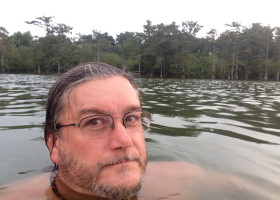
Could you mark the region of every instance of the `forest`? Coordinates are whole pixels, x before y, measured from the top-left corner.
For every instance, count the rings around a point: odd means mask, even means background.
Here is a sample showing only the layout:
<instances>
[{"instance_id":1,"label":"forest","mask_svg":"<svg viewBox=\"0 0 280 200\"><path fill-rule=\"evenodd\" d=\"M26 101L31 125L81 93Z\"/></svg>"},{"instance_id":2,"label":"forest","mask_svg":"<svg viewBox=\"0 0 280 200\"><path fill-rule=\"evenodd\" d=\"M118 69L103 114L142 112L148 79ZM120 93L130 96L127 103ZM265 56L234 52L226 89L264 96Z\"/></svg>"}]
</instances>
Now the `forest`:
<instances>
[{"instance_id":1,"label":"forest","mask_svg":"<svg viewBox=\"0 0 280 200\"><path fill-rule=\"evenodd\" d=\"M92 34L78 34L70 36L73 28L62 23L54 23L54 17L43 16L24 23L44 29L45 36L34 36L29 32L17 32L11 35L5 28L0 26L0 73L16 73L49 74L62 73L80 63L89 62L104 62L131 72L137 76L148 77L217 79L244 80L279 80L280 60L280 27L272 27L258 23L253 23L249 28L238 22L232 22L226 25L226 30L218 35L215 29L210 30L205 37L197 37L198 32L204 27L195 21L184 21L180 26L174 22L170 24L159 24L153 25L151 20L147 20L143 27L143 32L123 32L118 34L115 39L106 32L104 33L93 29Z\"/></svg>"}]
</instances>

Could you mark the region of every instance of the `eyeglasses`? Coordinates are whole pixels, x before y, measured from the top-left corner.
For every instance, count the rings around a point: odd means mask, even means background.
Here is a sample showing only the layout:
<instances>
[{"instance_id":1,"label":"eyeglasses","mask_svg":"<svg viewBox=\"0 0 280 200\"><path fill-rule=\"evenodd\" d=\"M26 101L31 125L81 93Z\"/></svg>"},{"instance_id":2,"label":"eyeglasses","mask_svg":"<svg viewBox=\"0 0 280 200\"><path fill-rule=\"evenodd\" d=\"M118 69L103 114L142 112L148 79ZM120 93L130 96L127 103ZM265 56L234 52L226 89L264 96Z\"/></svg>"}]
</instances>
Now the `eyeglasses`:
<instances>
[{"instance_id":1,"label":"eyeglasses","mask_svg":"<svg viewBox=\"0 0 280 200\"><path fill-rule=\"evenodd\" d=\"M65 127L73 126L77 126L81 129L82 133L86 138L91 139L95 139L105 135L109 132L108 129L113 129L114 127L114 120L117 119L121 119L123 125L129 133L135 133L143 130L147 130L150 126L151 120L151 115L149 112L141 110L135 110L127 112L122 116L124 117L112 117L111 115L107 114L97 114L89 116L82 118L79 122L75 123L67 124L68 125L57 124L56 128L59 129Z\"/></svg>"}]
</instances>

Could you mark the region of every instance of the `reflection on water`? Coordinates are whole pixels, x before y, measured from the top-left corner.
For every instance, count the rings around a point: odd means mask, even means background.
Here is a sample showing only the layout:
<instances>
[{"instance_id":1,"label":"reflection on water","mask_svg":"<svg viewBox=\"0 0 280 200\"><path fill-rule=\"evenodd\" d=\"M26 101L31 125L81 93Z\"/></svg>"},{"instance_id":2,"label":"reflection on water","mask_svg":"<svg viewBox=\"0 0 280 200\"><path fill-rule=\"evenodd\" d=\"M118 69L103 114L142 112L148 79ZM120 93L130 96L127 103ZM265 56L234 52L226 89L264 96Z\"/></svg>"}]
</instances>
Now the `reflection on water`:
<instances>
[{"instance_id":1,"label":"reflection on water","mask_svg":"<svg viewBox=\"0 0 280 200\"><path fill-rule=\"evenodd\" d=\"M156 113L153 117L154 121L153 132L167 135L178 136L196 136L204 131L227 136L258 143L263 143L280 144L279 132L280 133L279 127L280 83L274 82L258 82L238 81L234 82L228 81L198 80L144 80L142 83L144 98L144 105L146 109Z\"/></svg>"},{"instance_id":2,"label":"reflection on water","mask_svg":"<svg viewBox=\"0 0 280 200\"><path fill-rule=\"evenodd\" d=\"M1 74L0 77L0 153L0 185L19 179L36 174L40 174L47 167L51 165L51 163L48 158L48 153L44 143L42 125L45 114L44 108L46 96L49 88L54 82L55 76L18 75L7 75Z\"/></svg>"},{"instance_id":3,"label":"reflection on water","mask_svg":"<svg viewBox=\"0 0 280 200\"><path fill-rule=\"evenodd\" d=\"M138 79L142 95L144 108L153 114L152 128L148 132L146 138L150 161L186 161L216 173L223 173L242 178L244 180L236 183L240 188L244 188L262 199L269 199L269 194L277 196L276 188L280 188L280 83L276 82L232 81L202 80L159 79ZM0 143L0 154L1 158L0 167L0 185L4 184L13 180L40 173L51 165L46 147L43 138L42 123L44 119L44 108L45 98L49 88L55 80L56 76L14 75L0 75Z\"/></svg>"}]
</instances>

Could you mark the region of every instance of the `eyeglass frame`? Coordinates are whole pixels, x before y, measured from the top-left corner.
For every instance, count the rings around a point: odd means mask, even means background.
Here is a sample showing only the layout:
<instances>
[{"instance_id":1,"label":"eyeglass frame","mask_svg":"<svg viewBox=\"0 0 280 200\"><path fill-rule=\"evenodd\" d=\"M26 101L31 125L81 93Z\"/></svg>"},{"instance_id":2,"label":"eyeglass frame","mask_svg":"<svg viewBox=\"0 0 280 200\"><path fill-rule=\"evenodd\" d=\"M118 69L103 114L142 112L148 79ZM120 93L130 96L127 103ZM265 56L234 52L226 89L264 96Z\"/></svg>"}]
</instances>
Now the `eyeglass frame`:
<instances>
[{"instance_id":1,"label":"eyeglass frame","mask_svg":"<svg viewBox=\"0 0 280 200\"><path fill-rule=\"evenodd\" d=\"M138 109L136 110L132 110L124 113L123 117L113 117L112 115L118 114L122 114L123 113L118 113L108 114L104 113L91 115L83 118L78 122L74 123L66 124L65 125L61 124L56 124L56 127L58 130L65 127L74 126L78 126L80 129L80 125L82 121L88 118L96 116L107 116L111 118L112 120L112 125L111 127L113 130L114 124L115 119L122 119L122 123L125 128L127 128L124 120L125 116L130 113L136 112L140 112L141 124L144 130L144 131L149 129L151 121L151 115L148 111L144 110L140 110ZM144 116L150 120L148 125L147 128L143 127L143 123L142 118L143 120L143 113L144 115Z\"/></svg>"}]
</instances>

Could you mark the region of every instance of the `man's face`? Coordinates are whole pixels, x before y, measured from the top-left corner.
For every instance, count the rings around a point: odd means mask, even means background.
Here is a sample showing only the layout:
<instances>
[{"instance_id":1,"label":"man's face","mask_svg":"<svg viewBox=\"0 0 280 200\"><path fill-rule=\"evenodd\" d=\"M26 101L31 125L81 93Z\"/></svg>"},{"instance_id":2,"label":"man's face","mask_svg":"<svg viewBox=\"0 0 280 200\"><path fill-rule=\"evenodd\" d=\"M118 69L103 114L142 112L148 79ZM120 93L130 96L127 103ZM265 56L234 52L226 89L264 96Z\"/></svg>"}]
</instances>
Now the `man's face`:
<instances>
[{"instance_id":1,"label":"man's face","mask_svg":"<svg viewBox=\"0 0 280 200\"><path fill-rule=\"evenodd\" d=\"M97 195L112 196L120 195L115 191L126 193L133 193L140 189L141 180L145 170L147 160L144 135L143 129L141 128L131 131L123 125L121 118L130 110L140 109L140 103L136 92L127 79L120 77L111 77L113 78L100 79L88 81L74 88L66 99L63 111L60 118L61 124L69 124L78 122L82 119L91 115L100 114L110 114L114 119L114 123L112 128L107 128L106 131L99 136L90 138L85 136L85 130L77 126L72 126L61 128L61 135L56 142L53 152L51 156L52 160L58 164L59 168L59 176L68 185L75 190L85 192L95 192Z\"/></svg>"}]
</instances>

